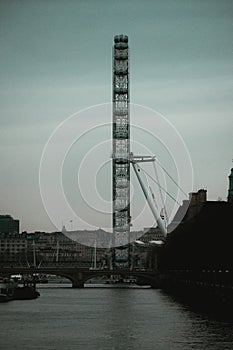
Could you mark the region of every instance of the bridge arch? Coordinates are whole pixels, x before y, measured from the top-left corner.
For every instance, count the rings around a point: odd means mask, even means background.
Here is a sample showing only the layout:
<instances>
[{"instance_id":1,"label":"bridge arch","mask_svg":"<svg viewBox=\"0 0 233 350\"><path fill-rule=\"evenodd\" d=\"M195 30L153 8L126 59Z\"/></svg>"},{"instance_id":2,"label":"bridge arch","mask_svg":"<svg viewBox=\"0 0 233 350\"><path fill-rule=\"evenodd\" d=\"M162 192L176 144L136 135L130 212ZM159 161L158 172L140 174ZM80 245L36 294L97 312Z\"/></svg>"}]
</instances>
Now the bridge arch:
<instances>
[{"instance_id":1,"label":"bridge arch","mask_svg":"<svg viewBox=\"0 0 233 350\"><path fill-rule=\"evenodd\" d=\"M105 276L115 275L119 276L126 277L132 276L137 278L137 284L142 285L150 285L154 288L159 288L159 277L158 273L154 270L132 270L128 269L100 270L92 270L84 268L70 267L60 267L60 268L52 266L48 267L17 267L10 267L12 268L4 267L0 268L0 273L7 276L9 275L15 274L30 275L44 273L42 274L47 274L59 276L66 278L71 281L73 288L83 288L85 282L92 278L96 277Z\"/></svg>"}]
</instances>

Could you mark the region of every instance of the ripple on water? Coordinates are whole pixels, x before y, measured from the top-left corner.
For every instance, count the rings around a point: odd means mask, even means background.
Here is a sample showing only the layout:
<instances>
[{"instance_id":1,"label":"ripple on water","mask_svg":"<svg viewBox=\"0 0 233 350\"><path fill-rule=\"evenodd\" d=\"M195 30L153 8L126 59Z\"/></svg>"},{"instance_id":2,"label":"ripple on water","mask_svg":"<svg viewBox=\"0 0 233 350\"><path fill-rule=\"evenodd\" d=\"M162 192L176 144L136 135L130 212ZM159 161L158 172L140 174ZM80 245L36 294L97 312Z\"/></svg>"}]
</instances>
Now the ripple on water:
<instances>
[{"instance_id":1,"label":"ripple on water","mask_svg":"<svg viewBox=\"0 0 233 350\"><path fill-rule=\"evenodd\" d=\"M41 296L37 299L25 301L12 301L0 305L1 311L1 321L0 336L2 349L7 350L32 350L36 349L41 350L90 350L94 349L103 350L145 350L187 350L191 349L202 350L228 350L233 349L233 326L232 319L219 316L201 310L197 310L186 303L181 302L159 290L151 289L118 289L94 288L72 289L69 285L57 288L56 286L46 285L39 288Z\"/></svg>"}]
</instances>

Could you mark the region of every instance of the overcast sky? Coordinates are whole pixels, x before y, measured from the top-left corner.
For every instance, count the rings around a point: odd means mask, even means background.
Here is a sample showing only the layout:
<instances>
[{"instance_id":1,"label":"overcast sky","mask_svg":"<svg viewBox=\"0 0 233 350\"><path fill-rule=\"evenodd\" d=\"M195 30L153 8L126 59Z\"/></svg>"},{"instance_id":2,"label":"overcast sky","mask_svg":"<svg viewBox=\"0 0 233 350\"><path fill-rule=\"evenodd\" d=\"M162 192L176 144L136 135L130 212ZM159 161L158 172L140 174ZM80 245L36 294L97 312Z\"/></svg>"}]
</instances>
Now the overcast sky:
<instances>
[{"instance_id":1,"label":"overcast sky","mask_svg":"<svg viewBox=\"0 0 233 350\"><path fill-rule=\"evenodd\" d=\"M194 189L207 188L209 200L226 199L228 187L228 176L232 166L233 150L232 47L232 32L233 2L229 0L148 0L140 1L120 0L116 1L106 0L39 0L35 1L25 0L0 0L0 106L1 130L0 143L1 185L0 208L1 214L9 214L21 220L21 229L30 231L39 230L52 231L56 229L51 222L42 204L39 187L39 168L41 156L46 142L56 127L69 116L84 108L111 101L112 67L112 48L114 35L123 33L129 36L130 50L130 90L131 102L145 106L157 111L167 118L180 134L187 145L192 160L194 175ZM65 217L60 219L69 226L70 218ZM102 226L98 221L96 227Z\"/></svg>"}]
</instances>

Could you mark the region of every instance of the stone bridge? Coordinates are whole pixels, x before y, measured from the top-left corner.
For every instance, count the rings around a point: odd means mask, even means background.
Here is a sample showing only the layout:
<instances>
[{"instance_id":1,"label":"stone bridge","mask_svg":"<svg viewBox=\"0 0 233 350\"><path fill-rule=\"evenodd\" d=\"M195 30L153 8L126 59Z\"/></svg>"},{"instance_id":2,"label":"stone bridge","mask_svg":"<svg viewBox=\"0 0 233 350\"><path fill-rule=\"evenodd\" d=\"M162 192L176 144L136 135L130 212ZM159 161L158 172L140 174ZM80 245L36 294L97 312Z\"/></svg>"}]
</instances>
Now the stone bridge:
<instances>
[{"instance_id":1,"label":"stone bridge","mask_svg":"<svg viewBox=\"0 0 233 350\"><path fill-rule=\"evenodd\" d=\"M113 276L130 277L128 276L136 277L137 285L149 285L153 288L157 287L159 283L159 278L155 270L149 269L139 270L141 269L116 269L112 270L108 269L95 269L72 267L19 267L0 267L0 275L5 276L17 275L18 274L23 275L44 274L55 275L67 278L72 282L72 288L83 288L85 282L92 278L96 277L105 276Z\"/></svg>"}]
</instances>

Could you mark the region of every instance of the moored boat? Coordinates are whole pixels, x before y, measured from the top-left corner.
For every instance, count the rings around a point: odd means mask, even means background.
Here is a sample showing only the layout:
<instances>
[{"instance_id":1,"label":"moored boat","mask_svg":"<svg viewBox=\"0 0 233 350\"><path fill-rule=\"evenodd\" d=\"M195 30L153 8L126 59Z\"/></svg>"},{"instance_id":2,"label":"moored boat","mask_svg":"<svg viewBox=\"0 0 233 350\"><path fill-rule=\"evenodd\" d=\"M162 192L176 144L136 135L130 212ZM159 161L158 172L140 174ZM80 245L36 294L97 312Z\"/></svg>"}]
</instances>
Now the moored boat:
<instances>
[{"instance_id":1,"label":"moored boat","mask_svg":"<svg viewBox=\"0 0 233 350\"><path fill-rule=\"evenodd\" d=\"M30 285L26 285L19 287L18 285L14 290L13 299L16 300L23 300L34 299L40 296L40 294L36 289L35 285L29 284Z\"/></svg>"},{"instance_id":2,"label":"moored boat","mask_svg":"<svg viewBox=\"0 0 233 350\"><path fill-rule=\"evenodd\" d=\"M7 302L14 299L14 293L15 283L12 279L1 277L0 278L0 302Z\"/></svg>"},{"instance_id":3,"label":"moored boat","mask_svg":"<svg viewBox=\"0 0 233 350\"><path fill-rule=\"evenodd\" d=\"M17 279L10 278L4 277L0 277L0 302L5 302L13 300L23 300L34 299L40 296L40 294L36 289L36 288L35 284L24 284L23 286L19 286L18 283Z\"/></svg>"}]
</instances>

